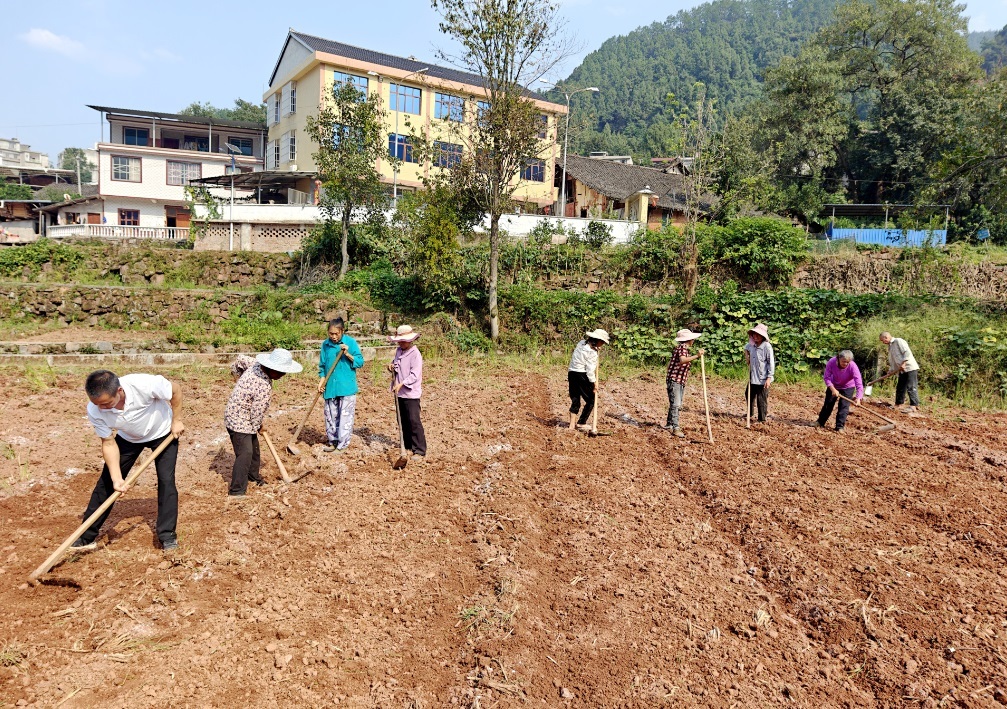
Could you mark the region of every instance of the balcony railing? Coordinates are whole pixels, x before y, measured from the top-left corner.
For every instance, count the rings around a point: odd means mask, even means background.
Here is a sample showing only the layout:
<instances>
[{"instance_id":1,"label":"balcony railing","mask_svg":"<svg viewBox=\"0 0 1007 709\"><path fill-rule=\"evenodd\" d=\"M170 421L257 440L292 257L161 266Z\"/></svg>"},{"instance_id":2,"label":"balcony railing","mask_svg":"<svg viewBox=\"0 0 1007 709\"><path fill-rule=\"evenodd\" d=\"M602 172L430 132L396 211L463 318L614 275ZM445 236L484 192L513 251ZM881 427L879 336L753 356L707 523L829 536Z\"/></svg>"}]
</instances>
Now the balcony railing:
<instances>
[{"instance_id":1,"label":"balcony railing","mask_svg":"<svg viewBox=\"0 0 1007 709\"><path fill-rule=\"evenodd\" d=\"M47 229L47 237L54 239L73 237L116 239L131 239L154 240L183 241L189 239L189 227L160 227L126 226L94 224L83 224L81 225L50 225Z\"/></svg>"}]
</instances>

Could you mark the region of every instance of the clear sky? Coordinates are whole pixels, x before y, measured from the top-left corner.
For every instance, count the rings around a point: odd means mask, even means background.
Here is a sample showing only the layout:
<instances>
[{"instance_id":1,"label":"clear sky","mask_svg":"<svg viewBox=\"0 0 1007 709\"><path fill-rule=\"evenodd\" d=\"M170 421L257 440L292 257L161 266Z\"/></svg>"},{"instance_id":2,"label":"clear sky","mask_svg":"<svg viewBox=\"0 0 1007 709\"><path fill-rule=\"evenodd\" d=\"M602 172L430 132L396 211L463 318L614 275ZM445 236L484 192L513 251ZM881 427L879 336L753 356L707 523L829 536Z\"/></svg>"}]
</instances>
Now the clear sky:
<instances>
[{"instance_id":1,"label":"clear sky","mask_svg":"<svg viewBox=\"0 0 1007 709\"><path fill-rule=\"evenodd\" d=\"M0 137L16 137L55 158L67 146L91 147L99 138L99 115L84 104L173 112L196 100L230 107L236 97L260 101L288 28L380 51L434 61L436 49L449 46L437 27L437 17L426 0L332 0L320 2L209 1L127 2L120 0L61 0L36 4L32 2L4 3L5 83L0 105ZM584 49L568 61L556 78L563 78L608 37L627 32L698 4L697 0L674 0L633 5L625 0L561 0L569 31ZM998 29L1007 24L1007 0L968 0L971 30Z\"/></svg>"}]
</instances>

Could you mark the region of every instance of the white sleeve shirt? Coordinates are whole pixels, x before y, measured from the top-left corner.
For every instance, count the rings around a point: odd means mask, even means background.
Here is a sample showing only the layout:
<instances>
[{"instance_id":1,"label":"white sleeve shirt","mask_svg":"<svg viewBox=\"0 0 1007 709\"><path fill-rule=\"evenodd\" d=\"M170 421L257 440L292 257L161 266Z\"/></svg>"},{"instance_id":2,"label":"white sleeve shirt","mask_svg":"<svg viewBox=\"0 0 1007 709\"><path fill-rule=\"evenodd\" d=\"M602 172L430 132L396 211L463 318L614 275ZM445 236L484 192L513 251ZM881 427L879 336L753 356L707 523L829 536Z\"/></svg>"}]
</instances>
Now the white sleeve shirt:
<instances>
[{"instance_id":1,"label":"white sleeve shirt","mask_svg":"<svg viewBox=\"0 0 1007 709\"><path fill-rule=\"evenodd\" d=\"M585 340L581 340L577 345L572 356L569 367L569 371L586 373L589 381L595 383L597 376L598 352L588 344Z\"/></svg>"},{"instance_id":2,"label":"white sleeve shirt","mask_svg":"<svg viewBox=\"0 0 1007 709\"><path fill-rule=\"evenodd\" d=\"M162 438L170 433L172 418L170 401L172 397L172 386L169 380L160 375L140 374L131 374L118 378L125 395L125 402L122 409L101 409L89 402L87 406L87 416L97 435L103 439L111 436L113 429L128 442L141 443Z\"/></svg>"}]
</instances>

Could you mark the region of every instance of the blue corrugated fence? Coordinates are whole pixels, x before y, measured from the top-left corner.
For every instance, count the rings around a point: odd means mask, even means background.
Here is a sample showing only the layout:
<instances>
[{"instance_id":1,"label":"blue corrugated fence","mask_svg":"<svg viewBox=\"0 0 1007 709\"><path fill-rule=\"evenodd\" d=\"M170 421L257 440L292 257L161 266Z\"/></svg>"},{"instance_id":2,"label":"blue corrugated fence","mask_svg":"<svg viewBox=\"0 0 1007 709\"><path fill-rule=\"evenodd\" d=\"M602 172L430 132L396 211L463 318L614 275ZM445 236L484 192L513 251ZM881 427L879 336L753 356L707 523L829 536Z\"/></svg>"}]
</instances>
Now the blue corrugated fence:
<instances>
[{"instance_id":1,"label":"blue corrugated fence","mask_svg":"<svg viewBox=\"0 0 1007 709\"><path fill-rule=\"evenodd\" d=\"M936 230L869 229L834 228L830 226L826 229L826 235L833 240L849 239L861 244L874 244L892 246L922 246L926 245L937 246L946 244L947 231L942 229Z\"/></svg>"}]
</instances>

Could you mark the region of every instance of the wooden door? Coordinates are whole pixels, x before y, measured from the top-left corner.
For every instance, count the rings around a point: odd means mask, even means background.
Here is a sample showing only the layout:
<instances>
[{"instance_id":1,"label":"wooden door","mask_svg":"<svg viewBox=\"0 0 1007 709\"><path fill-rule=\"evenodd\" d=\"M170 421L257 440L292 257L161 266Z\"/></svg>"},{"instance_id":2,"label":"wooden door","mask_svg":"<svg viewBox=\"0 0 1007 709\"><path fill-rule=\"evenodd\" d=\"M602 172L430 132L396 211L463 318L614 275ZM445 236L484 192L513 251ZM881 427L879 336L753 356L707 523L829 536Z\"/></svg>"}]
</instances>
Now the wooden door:
<instances>
[{"instance_id":1,"label":"wooden door","mask_svg":"<svg viewBox=\"0 0 1007 709\"><path fill-rule=\"evenodd\" d=\"M176 226L180 228L189 228L190 224L190 212L183 208L177 208L176 215Z\"/></svg>"},{"instance_id":2,"label":"wooden door","mask_svg":"<svg viewBox=\"0 0 1007 709\"><path fill-rule=\"evenodd\" d=\"M87 213L87 224L101 224L101 213Z\"/></svg>"}]
</instances>

